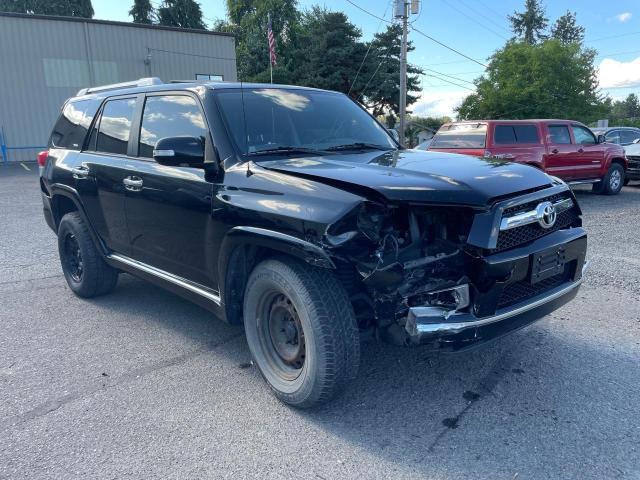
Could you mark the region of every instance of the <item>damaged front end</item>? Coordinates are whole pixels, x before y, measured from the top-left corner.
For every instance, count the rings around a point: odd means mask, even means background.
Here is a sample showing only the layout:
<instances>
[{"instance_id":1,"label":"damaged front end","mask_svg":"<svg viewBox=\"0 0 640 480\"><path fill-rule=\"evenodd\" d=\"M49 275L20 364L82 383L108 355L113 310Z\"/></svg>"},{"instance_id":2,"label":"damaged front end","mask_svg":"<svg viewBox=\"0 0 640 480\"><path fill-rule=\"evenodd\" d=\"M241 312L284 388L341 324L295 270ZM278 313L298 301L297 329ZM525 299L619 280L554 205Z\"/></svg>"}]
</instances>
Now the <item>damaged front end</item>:
<instances>
[{"instance_id":1,"label":"damaged front end","mask_svg":"<svg viewBox=\"0 0 640 480\"><path fill-rule=\"evenodd\" d=\"M482 226L488 218L501 218L504 210L499 204L488 210L457 206L434 206L411 204L394 205L366 201L327 228L323 241L335 260L339 276L349 293L361 328L374 328L378 337L396 344L420 344L431 343L440 348L444 346L457 350L485 341L521 327L546 314L575 296L585 263L586 235L582 229L579 208L569 191L557 194L571 200L575 213L563 228L547 232L507 251L493 250L491 236L498 235L496 228ZM554 265L541 273L531 264L534 260ZM473 229L473 238L486 237L486 245L471 244L470 237Z\"/></svg>"}]
</instances>

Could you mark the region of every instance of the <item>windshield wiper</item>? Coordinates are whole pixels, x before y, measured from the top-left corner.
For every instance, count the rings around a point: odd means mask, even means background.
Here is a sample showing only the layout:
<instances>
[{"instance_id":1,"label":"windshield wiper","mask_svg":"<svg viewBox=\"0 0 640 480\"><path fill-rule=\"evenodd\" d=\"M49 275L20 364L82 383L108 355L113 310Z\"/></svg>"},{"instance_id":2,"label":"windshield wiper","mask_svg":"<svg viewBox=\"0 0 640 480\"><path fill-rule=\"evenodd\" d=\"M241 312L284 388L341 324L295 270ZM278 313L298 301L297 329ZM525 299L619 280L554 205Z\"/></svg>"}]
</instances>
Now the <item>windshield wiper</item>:
<instances>
[{"instance_id":1,"label":"windshield wiper","mask_svg":"<svg viewBox=\"0 0 640 480\"><path fill-rule=\"evenodd\" d=\"M254 156L263 155L275 154L282 153L289 153L294 154L298 153L307 154L323 155L326 151L314 149L302 147L290 146L278 146L274 147L265 149L257 150L253 152L249 152L248 155Z\"/></svg>"},{"instance_id":2,"label":"windshield wiper","mask_svg":"<svg viewBox=\"0 0 640 480\"><path fill-rule=\"evenodd\" d=\"M355 143L339 145L327 148L326 151L332 151L355 150L362 150L366 149L373 150L381 150L385 151L392 150L393 147L375 144L360 142L355 142Z\"/></svg>"}]
</instances>

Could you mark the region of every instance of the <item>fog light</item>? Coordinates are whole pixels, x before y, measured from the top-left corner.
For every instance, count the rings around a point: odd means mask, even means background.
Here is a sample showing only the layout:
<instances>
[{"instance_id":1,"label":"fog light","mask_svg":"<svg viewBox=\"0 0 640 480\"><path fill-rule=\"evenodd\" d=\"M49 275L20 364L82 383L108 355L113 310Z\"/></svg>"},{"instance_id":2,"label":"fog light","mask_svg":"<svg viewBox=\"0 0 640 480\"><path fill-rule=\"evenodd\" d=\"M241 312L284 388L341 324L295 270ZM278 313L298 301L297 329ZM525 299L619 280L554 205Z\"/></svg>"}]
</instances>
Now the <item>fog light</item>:
<instances>
[{"instance_id":1,"label":"fog light","mask_svg":"<svg viewBox=\"0 0 640 480\"><path fill-rule=\"evenodd\" d=\"M426 293L410 298L408 303L410 307L419 306L426 306L441 307L452 310L460 310L470 305L469 284L463 284L454 287Z\"/></svg>"}]
</instances>

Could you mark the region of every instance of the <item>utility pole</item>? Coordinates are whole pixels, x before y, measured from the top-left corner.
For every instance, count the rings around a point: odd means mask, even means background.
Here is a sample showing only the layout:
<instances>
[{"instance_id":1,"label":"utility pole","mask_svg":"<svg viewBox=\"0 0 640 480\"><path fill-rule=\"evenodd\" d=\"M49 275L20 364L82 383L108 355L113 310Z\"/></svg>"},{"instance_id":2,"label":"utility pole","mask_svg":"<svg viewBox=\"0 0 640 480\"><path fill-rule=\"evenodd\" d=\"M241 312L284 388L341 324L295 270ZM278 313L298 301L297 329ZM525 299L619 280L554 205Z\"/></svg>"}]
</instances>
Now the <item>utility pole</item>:
<instances>
[{"instance_id":1,"label":"utility pole","mask_svg":"<svg viewBox=\"0 0 640 480\"><path fill-rule=\"evenodd\" d=\"M406 114L407 84L407 53L408 31L408 27L409 5L411 8L411 14L417 14L419 10L420 4L420 0L395 0L395 17L400 19L402 23L402 35L400 61L400 87L399 110L399 130L398 132L401 146L405 146Z\"/></svg>"},{"instance_id":2,"label":"utility pole","mask_svg":"<svg viewBox=\"0 0 640 480\"><path fill-rule=\"evenodd\" d=\"M400 120L399 131L400 145L405 146L406 109L407 81L407 46L408 26L407 3L405 0L399 0L402 5L402 37L400 63L400 89L399 112Z\"/></svg>"}]
</instances>

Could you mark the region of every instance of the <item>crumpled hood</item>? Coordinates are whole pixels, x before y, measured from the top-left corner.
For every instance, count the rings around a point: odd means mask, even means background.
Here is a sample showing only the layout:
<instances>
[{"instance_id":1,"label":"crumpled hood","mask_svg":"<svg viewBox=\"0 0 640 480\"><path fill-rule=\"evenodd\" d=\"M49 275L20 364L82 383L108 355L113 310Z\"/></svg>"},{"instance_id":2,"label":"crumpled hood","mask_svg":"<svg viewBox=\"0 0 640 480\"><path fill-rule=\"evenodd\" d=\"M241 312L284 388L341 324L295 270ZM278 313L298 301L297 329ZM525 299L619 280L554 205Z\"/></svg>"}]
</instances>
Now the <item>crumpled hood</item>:
<instances>
[{"instance_id":1,"label":"crumpled hood","mask_svg":"<svg viewBox=\"0 0 640 480\"><path fill-rule=\"evenodd\" d=\"M411 150L389 152L369 151L361 153L300 157L258 162L265 168L302 177L348 189L349 185L374 190L391 201L430 202L435 203L484 206L490 203L492 199L532 189L551 185L551 180L546 174L535 168L520 164L447 153Z\"/></svg>"}]
</instances>

